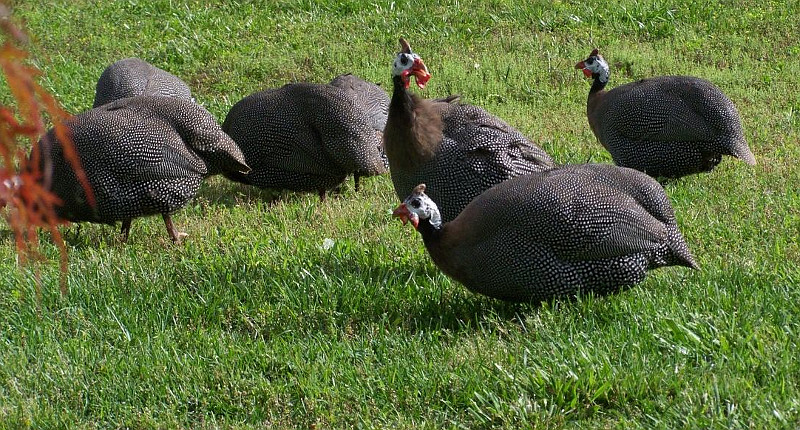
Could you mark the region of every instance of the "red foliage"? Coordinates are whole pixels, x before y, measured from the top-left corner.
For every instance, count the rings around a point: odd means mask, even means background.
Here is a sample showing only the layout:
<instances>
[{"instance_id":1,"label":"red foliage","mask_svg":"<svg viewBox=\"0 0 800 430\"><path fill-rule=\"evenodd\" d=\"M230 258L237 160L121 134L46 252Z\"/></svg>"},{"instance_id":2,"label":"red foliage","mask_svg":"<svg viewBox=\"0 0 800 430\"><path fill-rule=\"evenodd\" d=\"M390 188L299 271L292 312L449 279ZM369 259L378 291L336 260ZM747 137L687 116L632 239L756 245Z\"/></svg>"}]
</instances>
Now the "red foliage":
<instances>
[{"instance_id":1,"label":"red foliage","mask_svg":"<svg viewBox=\"0 0 800 430\"><path fill-rule=\"evenodd\" d=\"M5 35L6 40L0 48L0 70L6 79L16 106L0 106L0 207L5 207L4 215L14 235L17 253L22 264L43 259L39 252L38 229L43 228L49 230L61 254L61 291L66 294L67 249L57 227L60 222L54 209L60 202L58 198L48 191L51 180L47 160L40 160L39 139L47 130L45 124L45 114L55 125L55 135L62 144L65 157L71 163L86 191L90 203L94 205L94 198L70 138L68 128L62 124L69 116L59 105L53 96L35 82L40 73L36 68L25 64L27 53L19 47L27 41L26 35L11 23L9 9L0 2L0 34ZM26 148L34 148L28 158Z\"/></svg>"}]
</instances>

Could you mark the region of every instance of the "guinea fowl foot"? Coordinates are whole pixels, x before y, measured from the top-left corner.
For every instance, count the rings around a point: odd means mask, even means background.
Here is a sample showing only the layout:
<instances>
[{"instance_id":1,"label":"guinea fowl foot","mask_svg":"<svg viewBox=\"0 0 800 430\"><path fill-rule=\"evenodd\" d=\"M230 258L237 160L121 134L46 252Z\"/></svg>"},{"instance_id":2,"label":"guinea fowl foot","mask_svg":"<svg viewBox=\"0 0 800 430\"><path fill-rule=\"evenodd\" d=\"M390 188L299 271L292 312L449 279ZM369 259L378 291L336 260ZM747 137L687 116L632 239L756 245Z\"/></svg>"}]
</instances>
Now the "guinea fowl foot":
<instances>
[{"instance_id":1,"label":"guinea fowl foot","mask_svg":"<svg viewBox=\"0 0 800 430\"><path fill-rule=\"evenodd\" d=\"M176 230L169 214L162 214L166 227L171 239L172 239L173 243L177 244L181 244L183 238L187 237L189 235L184 232L180 232Z\"/></svg>"},{"instance_id":2,"label":"guinea fowl foot","mask_svg":"<svg viewBox=\"0 0 800 430\"><path fill-rule=\"evenodd\" d=\"M720 163L722 158L722 154L718 153L708 152L703 152L703 160L701 164L700 168L702 172L710 172Z\"/></svg>"},{"instance_id":3,"label":"guinea fowl foot","mask_svg":"<svg viewBox=\"0 0 800 430\"><path fill-rule=\"evenodd\" d=\"M121 239L123 243L126 243L128 239L132 221L132 219L124 219L122 222L121 230L120 231L121 235Z\"/></svg>"}]
</instances>

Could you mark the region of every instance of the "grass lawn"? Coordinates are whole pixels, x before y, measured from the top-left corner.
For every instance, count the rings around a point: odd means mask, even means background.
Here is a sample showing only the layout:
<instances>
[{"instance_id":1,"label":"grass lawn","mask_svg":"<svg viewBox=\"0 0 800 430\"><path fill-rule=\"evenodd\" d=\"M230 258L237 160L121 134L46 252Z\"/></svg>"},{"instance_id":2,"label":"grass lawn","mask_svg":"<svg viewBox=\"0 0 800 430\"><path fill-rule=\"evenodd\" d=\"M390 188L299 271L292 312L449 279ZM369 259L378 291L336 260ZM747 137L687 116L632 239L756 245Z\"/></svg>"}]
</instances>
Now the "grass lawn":
<instances>
[{"instance_id":1,"label":"grass lawn","mask_svg":"<svg viewBox=\"0 0 800 430\"><path fill-rule=\"evenodd\" d=\"M388 176L366 179L356 194L350 181L341 193L321 203L315 194L266 192L214 178L205 183L198 197L172 218L189 236L181 246L171 244L159 216L134 221L129 243L121 243L116 228L98 225L64 228L69 252L68 295L59 293L58 252L47 234L41 234L47 262L24 270L17 267L10 228L0 225L0 428L797 428L800 423L800 168L800 99L796 66L800 52L799 0L579 1L317 1L15 0L15 14L30 32L32 62L44 72L40 82L73 114L91 108L96 80L107 65L124 57L138 56L185 79L197 99L222 122L231 105L251 92L298 81L324 82L349 71L390 88L390 67L402 35L423 58L434 76L423 94L433 98L455 93L501 117L537 142L559 163L611 162L590 131L584 112L590 81L572 67L597 46L611 65L610 87L653 75L686 74L707 78L724 90L739 108L748 141L760 164L750 167L727 156L714 172L671 181L666 186L681 228L701 269L669 268L654 271L641 286L614 295L534 304L508 304L473 294L438 271L429 258L418 234L389 216L397 202ZM0 86L0 104L12 103L4 81ZM35 280L37 270L43 283L39 298Z\"/></svg>"}]
</instances>

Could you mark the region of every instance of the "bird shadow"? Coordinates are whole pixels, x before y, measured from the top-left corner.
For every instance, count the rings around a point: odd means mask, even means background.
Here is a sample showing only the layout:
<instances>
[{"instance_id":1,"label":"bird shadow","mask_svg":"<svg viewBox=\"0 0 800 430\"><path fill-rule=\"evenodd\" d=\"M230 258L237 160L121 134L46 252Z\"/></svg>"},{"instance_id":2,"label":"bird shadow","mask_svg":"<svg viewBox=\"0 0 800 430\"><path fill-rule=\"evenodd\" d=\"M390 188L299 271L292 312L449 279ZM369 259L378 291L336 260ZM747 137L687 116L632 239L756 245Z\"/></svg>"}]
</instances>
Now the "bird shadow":
<instances>
[{"instance_id":1,"label":"bird shadow","mask_svg":"<svg viewBox=\"0 0 800 430\"><path fill-rule=\"evenodd\" d=\"M265 203L269 205L281 201L287 203L305 201L312 195L315 200L319 200L318 194L314 192L300 192L276 189L265 189L232 181L220 177L210 179L203 184L195 197L207 200L211 203L227 207L234 207L245 204ZM352 179L348 179L334 189L327 191L326 198L335 198L343 196L350 192L353 187Z\"/></svg>"},{"instance_id":2,"label":"bird shadow","mask_svg":"<svg viewBox=\"0 0 800 430\"><path fill-rule=\"evenodd\" d=\"M281 190L263 189L253 186L230 181L223 178L216 178L204 182L194 199L205 199L215 204L227 207L234 207L246 203L262 202L265 203L272 203L278 200L284 200L291 199L291 194L297 194Z\"/></svg>"},{"instance_id":3,"label":"bird shadow","mask_svg":"<svg viewBox=\"0 0 800 430\"><path fill-rule=\"evenodd\" d=\"M392 325L399 327L412 334L435 331L446 331L451 332L472 331L491 321L502 321L523 325L527 315L541 307L542 302L507 302L471 292L458 282L449 280L435 266L412 259L399 262L388 259L375 259L371 265L366 266L359 263L357 258L344 258L332 260L317 255L309 260L311 267L318 267L329 276L340 279L346 279L356 272L359 278L369 280L380 288L392 288L384 294L376 294L370 304L349 309L345 313L361 324L370 325L382 320L392 321ZM413 279L427 278L434 288L427 287L418 291L401 291L416 286Z\"/></svg>"},{"instance_id":4,"label":"bird shadow","mask_svg":"<svg viewBox=\"0 0 800 430\"><path fill-rule=\"evenodd\" d=\"M440 295L439 300L426 300L406 313L405 328L411 334L422 332L441 331L456 332L471 331L481 329L489 322L496 321L514 324L521 327L529 313L537 310L542 304L533 302L523 303L507 302L468 292L451 296ZM456 284L456 288L465 288L459 284Z\"/></svg>"}]
</instances>

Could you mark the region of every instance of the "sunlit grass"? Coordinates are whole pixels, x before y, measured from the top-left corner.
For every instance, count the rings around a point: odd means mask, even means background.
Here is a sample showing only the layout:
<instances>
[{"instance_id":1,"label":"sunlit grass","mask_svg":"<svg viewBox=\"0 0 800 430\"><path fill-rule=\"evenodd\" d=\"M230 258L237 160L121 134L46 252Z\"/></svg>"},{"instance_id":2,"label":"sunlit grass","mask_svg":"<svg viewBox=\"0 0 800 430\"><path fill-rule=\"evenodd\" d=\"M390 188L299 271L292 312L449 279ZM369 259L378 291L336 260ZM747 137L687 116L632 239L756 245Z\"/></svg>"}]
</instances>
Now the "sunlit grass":
<instances>
[{"instance_id":1,"label":"sunlit grass","mask_svg":"<svg viewBox=\"0 0 800 430\"><path fill-rule=\"evenodd\" d=\"M339 73L351 72L390 88L389 67L402 35L425 60L433 76L424 96L455 94L500 116L539 143L558 163L611 162L586 123L585 106L589 83L573 66L597 46L612 66L611 86L654 75L689 74L715 81L739 107L748 141L760 164L752 168L727 157L712 174L692 176L665 184L681 228L702 269L667 268L653 272L641 286L612 296L516 305L477 296L441 274L429 259L418 235L389 216L396 202L388 176L363 180L359 194L350 183L322 204L316 195L261 191L215 178L204 184L197 198L173 217L177 226L190 235L183 246L171 245L160 217L134 220L129 243L120 243L117 228L95 225L65 229L69 252L69 295L58 292L57 251L43 233L43 250L53 263L26 269L16 267L9 231L0 225L0 237L9 245L0 250L0 427L272 428L794 428L800 418L800 369L797 358L800 312L800 158L797 83L792 67L800 53L797 1L731 2L712 1L591 3L574 1L409 2L323 1L238 2L102 1L15 2L33 38L33 60L43 72L43 83L73 113L90 108L97 78L108 64L128 56L138 56L185 79L200 102L222 121L230 106L253 91L295 81L326 82ZM39 269L43 287L38 300L34 271Z\"/></svg>"}]
</instances>

